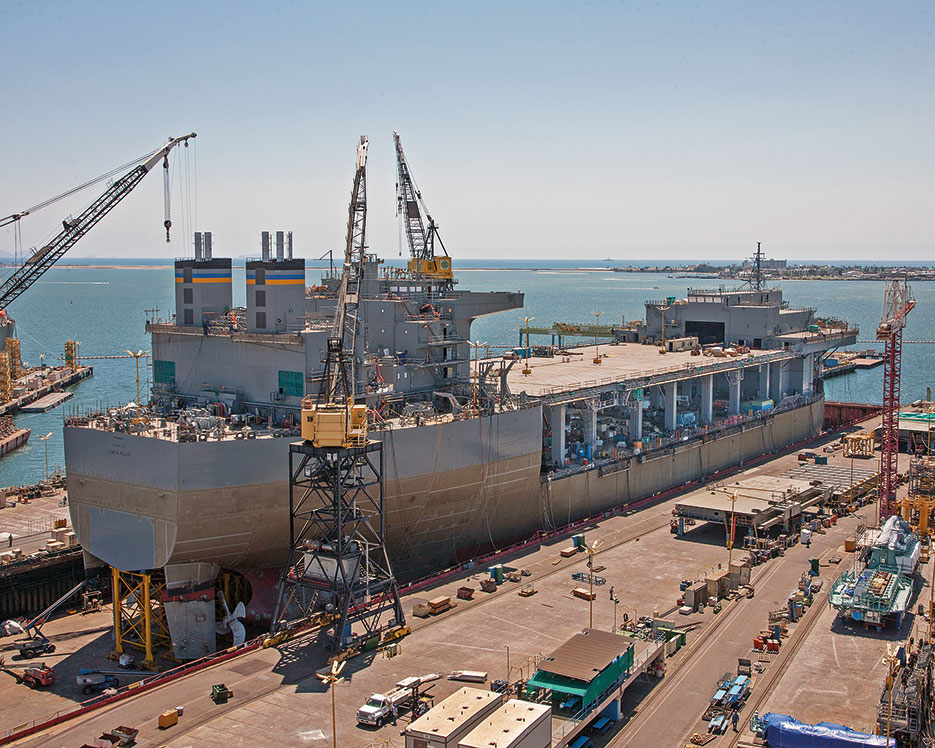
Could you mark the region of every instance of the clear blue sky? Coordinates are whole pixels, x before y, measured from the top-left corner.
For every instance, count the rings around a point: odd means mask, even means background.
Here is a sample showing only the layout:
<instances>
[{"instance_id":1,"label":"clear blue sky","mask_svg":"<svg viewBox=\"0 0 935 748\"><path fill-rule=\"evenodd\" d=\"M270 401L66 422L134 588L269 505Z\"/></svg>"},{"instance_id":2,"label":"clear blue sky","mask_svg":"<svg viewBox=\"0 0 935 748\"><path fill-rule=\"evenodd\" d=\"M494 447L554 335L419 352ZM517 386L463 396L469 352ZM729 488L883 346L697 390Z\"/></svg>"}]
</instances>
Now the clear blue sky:
<instances>
[{"instance_id":1,"label":"clear blue sky","mask_svg":"<svg viewBox=\"0 0 935 748\"><path fill-rule=\"evenodd\" d=\"M213 230L218 254L256 254L260 230L293 229L298 253L309 258L342 245L357 136L370 136L369 240L374 251L393 258L398 252L391 131L399 129L414 174L455 258L740 258L761 240L771 256L804 259L933 259L935 2L461 2L248 3L6 2L0 10L4 30L1 135L4 150L0 216L18 211L156 147L169 136L197 130L197 229ZM176 203L176 241L163 242L161 174L153 174L74 250L75 255L168 257L190 253ZM24 242L35 245L96 195L93 190L66 206L53 206L23 223ZM13 250L12 232L2 229L0 252Z\"/></svg>"}]
</instances>

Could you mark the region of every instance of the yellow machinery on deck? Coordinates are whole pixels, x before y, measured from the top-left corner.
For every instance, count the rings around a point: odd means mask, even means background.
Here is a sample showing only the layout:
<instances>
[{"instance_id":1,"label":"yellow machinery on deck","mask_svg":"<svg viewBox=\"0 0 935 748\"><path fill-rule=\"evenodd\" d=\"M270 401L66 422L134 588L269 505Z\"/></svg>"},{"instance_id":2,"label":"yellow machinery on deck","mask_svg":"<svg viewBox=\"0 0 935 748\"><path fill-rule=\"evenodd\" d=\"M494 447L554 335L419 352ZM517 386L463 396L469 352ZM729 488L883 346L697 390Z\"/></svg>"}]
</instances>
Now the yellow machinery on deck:
<instances>
[{"instance_id":1,"label":"yellow machinery on deck","mask_svg":"<svg viewBox=\"0 0 935 748\"><path fill-rule=\"evenodd\" d=\"M408 271L416 277L444 281L443 285L450 288L453 277L452 262L438 233L438 227L426 208L421 192L416 185L403 152L398 133L394 132L394 139L397 156L397 212L405 233L411 257L407 265ZM436 253L436 241L438 249Z\"/></svg>"},{"instance_id":2,"label":"yellow machinery on deck","mask_svg":"<svg viewBox=\"0 0 935 748\"><path fill-rule=\"evenodd\" d=\"M449 279L453 278L453 273L450 257L441 257L443 258L425 259L414 258L408 261L408 270L412 272L425 276L437 278Z\"/></svg>"},{"instance_id":3,"label":"yellow machinery on deck","mask_svg":"<svg viewBox=\"0 0 935 748\"><path fill-rule=\"evenodd\" d=\"M363 447L367 440L367 414L365 405L348 405L339 403L316 403L314 397L306 397L302 404L302 416L301 437L316 447Z\"/></svg>"}]
</instances>

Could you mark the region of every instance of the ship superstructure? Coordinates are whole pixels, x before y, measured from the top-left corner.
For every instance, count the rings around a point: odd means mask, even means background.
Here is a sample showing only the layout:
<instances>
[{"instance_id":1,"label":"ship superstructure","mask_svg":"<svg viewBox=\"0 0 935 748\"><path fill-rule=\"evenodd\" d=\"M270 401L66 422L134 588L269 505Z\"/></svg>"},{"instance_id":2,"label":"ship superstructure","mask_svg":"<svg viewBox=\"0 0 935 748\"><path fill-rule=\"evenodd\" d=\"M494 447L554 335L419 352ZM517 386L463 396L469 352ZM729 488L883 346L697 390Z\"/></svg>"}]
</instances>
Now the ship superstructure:
<instances>
[{"instance_id":1,"label":"ship superstructure","mask_svg":"<svg viewBox=\"0 0 935 748\"><path fill-rule=\"evenodd\" d=\"M176 310L172 319L150 319L154 384L151 407L138 419L135 408L77 414L66 421L65 444L71 520L91 563L101 562L124 571L163 570L166 578L165 607L176 656L197 657L216 648L214 602L216 581L235 572L241 579L241 598L250 619L272 615L279 573L289 553L288 458L290 440L298 437L302 398L318 392L339 294L355 308L349 369L357 404L366 405L370 437L382 441L386 541L396 576L404 581L470 560L482 552L652 494L815 434L821 427L823 403L817 356L855 341L857 331L815 319L813 310L788 310L777 290L759 305L729 301L739 292L719 292L724 329L721 349L702 356L699 341L683 343L718 302L690 298L664 305L683 308L677 331L666 318L669 354L659 356L654 325L656 302L648 303L646 327L630 330L619 344L534 358L523 375L515 355L472 363L469 342L472 321L480 316L523 307L522 292L458 292L451 264L417 190L404 181L409 173L397 136L402 211L414 259L406 269L384 268L379 257L361 249L351 282L342 291L341 272L326 271L318 284L305 287L305 261L296 255L289 232L262 232L259 257L246 261L246 307L233 309L231 260L213 257L211 233L196 235L194 257L175 262ZM351 203L349 235L366 212Z\"/></svg>"}]
</instances>

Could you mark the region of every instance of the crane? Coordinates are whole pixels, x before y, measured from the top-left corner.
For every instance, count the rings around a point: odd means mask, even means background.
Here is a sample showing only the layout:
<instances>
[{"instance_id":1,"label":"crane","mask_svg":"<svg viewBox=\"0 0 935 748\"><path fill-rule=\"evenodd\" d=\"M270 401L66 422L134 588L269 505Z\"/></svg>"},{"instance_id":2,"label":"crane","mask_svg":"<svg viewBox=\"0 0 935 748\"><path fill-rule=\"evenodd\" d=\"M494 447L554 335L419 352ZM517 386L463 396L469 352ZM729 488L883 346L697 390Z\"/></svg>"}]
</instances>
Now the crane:
<instances>
[{"instance_id":1,"label":"crane","mask_svg":"<svg viewBox=\"0 0 935 748\"><path fill-rule=\"evenodd\" d=\"M163 146L146 156L125 175L113 183L87 208L78 217L62 220L63 228L54 238L23 261L16 269L0 286L0 311L4 309L23 293L133 190L155 165L162 161L166 177L165 190L168 199L168 154L181 142L187 146L189 140L197 137L195 132L183 136L172 138ZM16 222L32 212L35 208L0 219L0 227ZM167 199L165 226L168 240L171 224ZM58 198L39 204L43 207Z\"/></svg>"},{"instance_id":2,"label":"crane","mask_svg":"<svg viewBox=\"0 0 935 748\"><path fill-rule=\"evenodd\" d=\"M354 363L361 285L369 258L366 253L366 168L368 140L362 136L358 145L354 181L350 200L343 270L337 290L333 324L327 342L318 394L303 398L301 414L301 441L289 446L290 559L283 574L274 627L293 603L303 609L303 617L332 629L334 651L355 652L376 635L383 644L409 633L386 548L382 440L368 440L367 407L355 404ZM381 625L381 617L392 610L393 619L388 626ZM353 634L352 623L360 623L366 633Z\"/></svg>"},{"instance_id":3,"label":"crane","mask_svg":"<svg viewBox=\"0 0 935 748\"><path fill-rule=\"evenodd\" d=\"M438 228L426 207L421 194L414 182L402 148L398 132L394 132L398 171L397 194L397 213L405 230L407 241L412 259L408 263L408 271L431 278L449 282L453 278L451 260L438 233ZM436 240L443 256L436 257Z\"/></svg>"},{"instance_id":4,"label":"crane","mask_svg":"<svg viewBox=\"0 0 935 748\"><path fill-rule=\"evenodd\" d=\"M883 401L878 490L879 504L879 517L881 522L898 511L896 496L898 472L899 433L898 426L902 335L908 313L915 307L907 279L886 280L883 314L876 332L876 341L884 341Z\"/></svg>"},{"instance_id":5,"label":"crane","mask_svg":"<svg viewBox=\"0 0 935 748\"><path fill-rule=\"evenodd\" d=\"M349 208L345 253L342 274L338 289L331 334L328 340L320 389L314 399L307 397L302 406L302 437L317 447L361 446L366 440L366 405L354 405L354 382L353 359L356 342L358 295L366 249L366 161L369 142L365 136L361 136L357 151L356 167Z\"/></svg>"}]
</instances>

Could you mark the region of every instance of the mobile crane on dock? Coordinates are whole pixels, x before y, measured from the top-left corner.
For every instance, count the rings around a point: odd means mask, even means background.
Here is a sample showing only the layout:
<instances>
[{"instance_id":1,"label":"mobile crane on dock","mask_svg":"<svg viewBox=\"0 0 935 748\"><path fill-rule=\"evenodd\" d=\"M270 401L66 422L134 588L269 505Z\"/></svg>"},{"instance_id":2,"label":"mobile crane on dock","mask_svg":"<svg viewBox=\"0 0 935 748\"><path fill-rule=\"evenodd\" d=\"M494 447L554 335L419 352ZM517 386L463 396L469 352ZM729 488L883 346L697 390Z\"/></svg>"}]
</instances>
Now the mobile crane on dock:
<instances>
[{"instance_id":1,"label":"mobile crane on dock","mask_svg":"<svg viewBox=\"0 0 935 748\"><path fill-rule=\"evenodd\" d=\"M55 650L55 646L49 638L42 633L41 627L55 611L61 607L72 597L91 583L93 577L88 577L76 585L32 619L21 625L15 621L7 621L0 625L0 631L9 634L22 634L28 638L16 640L14 644L21 658L28 659L44 654L52 654Z\"/></svg>"}]
</instances>

